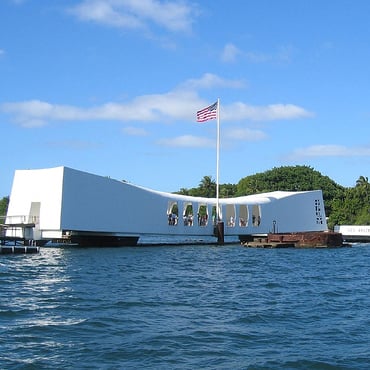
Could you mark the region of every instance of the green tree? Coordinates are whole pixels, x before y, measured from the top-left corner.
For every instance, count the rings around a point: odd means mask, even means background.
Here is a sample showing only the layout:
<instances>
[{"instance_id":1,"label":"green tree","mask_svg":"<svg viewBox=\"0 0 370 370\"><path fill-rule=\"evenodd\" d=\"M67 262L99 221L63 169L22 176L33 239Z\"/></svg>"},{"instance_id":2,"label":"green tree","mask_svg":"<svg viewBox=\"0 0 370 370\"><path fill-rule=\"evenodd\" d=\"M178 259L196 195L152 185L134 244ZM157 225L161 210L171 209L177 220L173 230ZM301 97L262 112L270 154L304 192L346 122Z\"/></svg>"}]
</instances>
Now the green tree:
<instances>
[{"instance_id":1,"label":"green tree","mask_svg":"<svg viewBox=\"0 0 370 370\"><path fill-rule=\"evenodd\" d=\"M241 179L237 185L236 195L239 196L263 192L278 191L299 191L322 190L326 214L329 218L334 208L338 211L338 207L345 197L346 189L333 181L328 177L323 175L319 172L308 166L281 166L283 167L274 168L263 173L259 173ZM337 211L334 215L336 219L341 220L345 218L345 213L341 213Z\"/></svg>"},{"instance_id":2,"label":"green tree","mask_svg":"<svg viewBox=\"0 0 370 370\"><path fill-rule=\"evenodd\" d=\"M216 183L212 178L211 176L204 176L199 185L200 195L200 196L209 198L216 197Z\"/></svg>"},{"instance_id":3,"label":"green tree","mask_svg":"<svg viewBox=\"0 0 370 370\"><path fill-rule=\"evenodd\" d=\"M322 190L325 207L325 212L328 219L328 225L330 229L336 224L358 224L370 225L370 185L367 176L360 176L356 182L356 186L347 188L338 184L328 177L308 166L283 166L242 178L236 185L232 184L220 184L220 198L249 195L264 192L279 191L297 191ZM209 176L204 176L197 188L187 189L182 188L179 193L186 195L208 197L216 197L216 182Z\"/></svg>"},{"instance_id":4,"label":"green tree","mask_svg":"<svg viewBox=\"0 0 370 370\"><path fill-rule=\"evenodd\" d=\"M356 187L361 187L366 189L367 188L370 186L369 182L368 177L362 176L360 176L356 182Z\"/></svg>"},{"instance_id":5,"label":"green tree","mask_svg":"<svg viewBox=\"0 0 370 370\"><path fill-rule=\"evenodd\" d=\"M190 195L189 193L189 189L183 188L179 188L181 189L177 192L175 193L177 194L186 195Z\"/></svg>"},{"instance_id":6,"label":"green tree","mask_svg":"<svg viewBox=\"0 0 370 370\"><path fill-rule=\"evenodd\" d=\"M220 184L219 189L219 194L220 198L227 198L234 197L236 193L237 189L237 186L234 184L227 183L229 184Z\"/></svg>"},{"instance_id":7,"label":"green tree","mask_svg":"<svg viewBox=\"0 0 370 370\"><path fill-rule=\"evenodd\" d=\"M7 212L9 201L9 197L7 196L8 197L3 197L0 201L0 216L4 216L8 213Z\"/></svg>"},{"instance_id":8,"label":"green tree","mask_svg":"<svg viewBox=\"0 0 370 370\"><path fill-rule=\"evenodd\" d=\"M356 187L359 191L359 195L364 198L364 202L370 203L370 184L368 178L369 177L361 176L357 179L356 183Z\"/></svg>"}]
</instances>

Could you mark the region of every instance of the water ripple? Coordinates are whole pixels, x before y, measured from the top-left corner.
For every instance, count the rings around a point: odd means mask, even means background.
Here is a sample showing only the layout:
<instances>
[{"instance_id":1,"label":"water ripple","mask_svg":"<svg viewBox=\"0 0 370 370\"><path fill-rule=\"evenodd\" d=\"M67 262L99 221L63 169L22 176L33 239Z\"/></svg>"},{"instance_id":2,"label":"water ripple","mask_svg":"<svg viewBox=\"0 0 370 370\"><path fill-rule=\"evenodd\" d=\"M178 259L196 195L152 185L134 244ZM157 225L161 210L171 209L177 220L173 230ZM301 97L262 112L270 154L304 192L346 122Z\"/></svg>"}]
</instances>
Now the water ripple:
<instances>
[{"instance_id":1,"label":"water ripple","mask_svg":"<svg viewBox=\"0 0 370 370\"><path fill-rule=\"evenodd\" d=\"M185 246L177 247L146 247L114 249L43 249L39 255L0 256L0 368L15 369L135 369L139 368L168 369L368 369L370 365L370 294L370 245L339 249L314 249L294 250L248 249L237 246Z\"/></svg>"}]
</instances>

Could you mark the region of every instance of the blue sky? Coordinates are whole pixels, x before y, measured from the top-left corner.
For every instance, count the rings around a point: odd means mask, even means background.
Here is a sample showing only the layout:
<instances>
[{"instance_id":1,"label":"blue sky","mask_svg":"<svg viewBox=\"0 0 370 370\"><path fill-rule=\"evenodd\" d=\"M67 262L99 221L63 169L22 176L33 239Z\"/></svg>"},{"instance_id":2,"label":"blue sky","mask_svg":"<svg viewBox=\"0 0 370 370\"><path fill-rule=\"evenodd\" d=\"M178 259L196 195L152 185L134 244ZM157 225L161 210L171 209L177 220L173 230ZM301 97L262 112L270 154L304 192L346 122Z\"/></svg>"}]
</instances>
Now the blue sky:
<instances>
[{"instance_id":1,"label":"blue sky","mask_svg":"<svg viewBox=\"0 0 370 370\"><path fill-rule=\"evenodd\" d=\"M62 165L164 191L196 187L205 175L216 178L216 120L201 124L196 122L196 112L220 98L221 149L220 154L220 183L236 183L243 177L284 165L309 165L343 186L354 186L359 176L369 176L370 154L370 30L369 25L370 1L364 0L263 0L173 1L151 0L1 0L0 5L0 121L1 135L0 196L9 195L15 170L53 167Z\"/></svg>"}]
</instances>

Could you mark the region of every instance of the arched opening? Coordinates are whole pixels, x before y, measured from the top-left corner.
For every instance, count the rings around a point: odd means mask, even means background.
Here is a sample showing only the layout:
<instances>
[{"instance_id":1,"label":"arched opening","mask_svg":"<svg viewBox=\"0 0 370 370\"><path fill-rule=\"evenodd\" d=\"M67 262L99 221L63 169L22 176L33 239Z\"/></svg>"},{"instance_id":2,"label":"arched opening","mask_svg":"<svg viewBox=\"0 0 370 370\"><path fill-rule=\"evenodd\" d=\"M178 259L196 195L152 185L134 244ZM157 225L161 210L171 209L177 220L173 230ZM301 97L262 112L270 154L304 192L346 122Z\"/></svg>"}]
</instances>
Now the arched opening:
<instances>
[{"instance_id":1,"label":"arched opening","mask_svg":"<svg viewBox=\"0 0 370 370\"><path fill-rule=\"evenodd\" d=\"M242 227L246 227L248 224L249 213L248 212L248 207L245 205L240 205L239 208L239 226Z\"/></svg>"},{"instance_id":2,"label":"arched opening","mask_svg":"<svg viewBox=\"0 0 370 370\"><path fill-rule=\"evenodd\" d=\"M215 225L219 222L217 221L222 221L222 206L219 205L218 220L217 219L216 205L213 205L212 208L212 221L213 225Z\"/></svg>"},{"instance_id":3,"label":"arched opening","mask_svg":"<svg viewBox=\"0 0 370 370\"><path fill-rule=\"evenodd\" d=\"M235 227L235 205L231 204L227 204L226 207L226 214L227 226L230 227Z\"/></svg>"},{"instance_id":4,"label":"arched opening","mask_svg":"<svg viewBox=\"0 0 370 370\"><path fill-rule=\"evenodd\" d=\"M261 210L260 205L253 205L252 210L252 224L254 227L258 227L260 225L261 221Z\"/></svg>"},{"instance_id":5,"label":"arched opening","mask_svg":"<svg viewBox=\"0 0 370 370\"><path fill-rule=\"evenodd\" d=\"M191 202L185 202L184 205L183 218L184 226L192 226L193 224L193 206Z\"/></svg>"},{"instance_id":6,"label":"arched opening","mask_svg":"<svg viewBox=\"0 0 370 370\"><path fill-rule=\"evenodd\" d=\"M197 216L198 222L198 226L203 226L201 227L207 226L208 222L208 210L207 205L203 204L199 204L198 209Z\"/></svg>"},{"instance_id":7,"label":"arched opening","mask_svg":"<svg viewBox=\"0 0 370 370\"><path fill-rule=\"evenodd\" d=\"M178 224L178 206L177 201L170 201L168 202L167 215L168 225L175 226Z\"/></svg>"}]
</instances>

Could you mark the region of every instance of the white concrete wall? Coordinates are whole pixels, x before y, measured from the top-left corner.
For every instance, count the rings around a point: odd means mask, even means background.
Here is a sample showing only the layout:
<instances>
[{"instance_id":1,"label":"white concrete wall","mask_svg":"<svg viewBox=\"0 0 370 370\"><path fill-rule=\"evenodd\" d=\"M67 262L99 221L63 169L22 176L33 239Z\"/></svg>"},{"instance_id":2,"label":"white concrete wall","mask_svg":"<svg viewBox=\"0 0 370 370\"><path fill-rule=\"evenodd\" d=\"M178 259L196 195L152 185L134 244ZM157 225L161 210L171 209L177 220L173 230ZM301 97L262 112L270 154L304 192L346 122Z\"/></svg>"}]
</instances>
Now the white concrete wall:
<instances>
[{"instance_id":1,"label":"white concrete wall","mask_svg":"<svg viewBox=\"0 0 370 370\"><path fill-rule=\"evenodd\" d=\"M213 235L213 229L211 212L212 206L216 203L216 199L195 198L154 191L112 179L83 172L65 167L36 170L16 171L11 194L8 215L30 215L31 202L40 202L40 228L44 236L54 234L61 230L104 232L132 235L145 234L194 235ZM321 231L327 229L321 191L293 193L277 192L227 199L220 199L220 204L223 209L225 228L225 235L253 234L261 234L273 231L273 221L276 221L276 231L281 232L312 231ZM168 225L167 213L168 201L174 198L178 203L179 217L177 226ZM197 226L198 202L203 203L208 202L209 221L206 227ZM194 226L184 226L182 217L184 204L190 201L193 203ZM239 227L238 220L239 204L247 204L249 209L249 227ZM226 212L226 204L236 204L236 220L235 227L227 227ZM259 227L252 227L252 204L261 205L261 223ZM322 223L318 223L315 208L315 199L321 202L321 215Z\"/></svg>"},{"instance_id":2,"label":"white concrete wall","mask_svg":"<svg viewBox=\"0 0 370 370\"><path fill-rule=\"evenodd\" d=\"M32 202L41 202L40 213L40 229L60 229L61 200L62 194L63 167L56 167L56 168L36 170L16 170L14 178L10 198L7 216L7 222L17 216L30 216Z\"/></svg>"},{"instance_id":3,"label":"white concrete wall","mask_svg":"<svg viewBox=\"0 0 370 370\"><path fill-rule=\"evenodd\" d=\"M166 220L165 212L167 208L167 200L165 197L150 193L132 185L115 180L78 171L66 168L65 171L62 212L62 228L74 230L88 230L104 232L110 232L149 233L156 230L165 231L160 227L161 223L158 217L159 213L163 212L163 219Z\"/></svg>"},{"instance_id":4,"label":"white concrete wall","mask_svg":"<svg viewBox=\"0 0 370 370\"><path fill-rule=\"evenodd\" d=\"M292 193L292 195L276 200L274 200L262 207L261 224L261 229L273 231L273 221L276 220L276 232L289 232L310 231L323 231L327 230L327 226L323 201L321 191L314 191L312 192L304 192ZM320 210L320 215L316 215L316 201L319 201L321 205Z\"/></svg>"}]
</instances>

